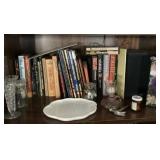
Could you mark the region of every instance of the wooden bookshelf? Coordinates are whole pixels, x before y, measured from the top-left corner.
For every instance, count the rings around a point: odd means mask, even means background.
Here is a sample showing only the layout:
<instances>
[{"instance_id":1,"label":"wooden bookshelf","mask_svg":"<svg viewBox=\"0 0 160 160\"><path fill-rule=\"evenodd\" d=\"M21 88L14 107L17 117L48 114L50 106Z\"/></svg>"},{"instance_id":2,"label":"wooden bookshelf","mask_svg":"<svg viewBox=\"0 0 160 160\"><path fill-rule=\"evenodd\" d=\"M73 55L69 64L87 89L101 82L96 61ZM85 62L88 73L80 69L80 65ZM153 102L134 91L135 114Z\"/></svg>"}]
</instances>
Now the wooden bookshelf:
<instances>
[{"instance_id":1,"label":"wooden bookshelf","mask_svg":"<svg viewBox=\"0 0 160 160\"><path fill-rule=\"evenodd\" d=\"M43 97L34 97L29 99L28 98L28 103L27 107L20 109L18 110L20 110L22 114L19 118L11 120L4 120L4 123L7 124L85 124L83 123L92 124L146 124L146 123L150 124L155 124L156 122L156 110L155 108L145 107L139 112L135 112L128 108L127 113L125 117L120 117L115 115L107 110L98 103L97 109L96 113L95 113L87 118L80 120L72 121L68 122L64 122L46 117L43 112L43 108L53 100L54 99Z\"/></svg>"},{"instance_id":2,"label":"wooden bookshelf","mask_svg":"<svg viewBox=\"0 0 160 160\"><path fill-rule=\"evenodd\" d=\"M94 34L90 35L86 34L78 34L70 35L72 34L66 35L62 34L52 35L36 35L30 34L26 35L20 34L5 34L4 37L4 75L15 74L15 68L14 63L17 56L21 54L29 54L30 57L38 57L40 53L42 55L49 54L55 51L59 48L62 49L66 47L80 47L78 48L89 46L115 46L133 49L144 49L148 50L151 55L155 55L156 51L156 35L120 35ZM154 108L145 107L141 112L134 112L129 109L126 117L118 117L114 115L105 109L98 103L98 109L96 113L85 119L78 121L67 122L70 123L156 123L156 109ZM19 110L23 113L18 119L10 120L4 120L4 124L11 123L34 123L38 124L42 123L65 123L63 122L48 118L44 115L42 110L44 106L48 104L52 100L45 97L39 97L35 96L32 98L28 99L28 105L24 108ZM5 104L4 108L5 112L7 110Z\"/></svg>"}]
</instances>

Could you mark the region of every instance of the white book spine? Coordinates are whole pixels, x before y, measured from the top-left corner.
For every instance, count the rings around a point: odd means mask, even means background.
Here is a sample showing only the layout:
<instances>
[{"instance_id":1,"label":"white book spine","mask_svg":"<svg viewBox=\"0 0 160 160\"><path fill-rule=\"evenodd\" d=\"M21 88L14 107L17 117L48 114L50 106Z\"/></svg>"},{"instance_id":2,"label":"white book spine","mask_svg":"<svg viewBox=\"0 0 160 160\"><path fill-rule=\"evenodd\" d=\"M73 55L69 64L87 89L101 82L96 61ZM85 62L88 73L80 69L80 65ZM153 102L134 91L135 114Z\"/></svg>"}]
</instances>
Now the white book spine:
<instances>
[{"instance_id":1,"label":"white book spine","mask_svg":"<svg viewBox=\"0 0 160 160\"><path fill-rule=\"evenodd\" d=\"M18 60L20 73L20 79L26 79L25 74L25 67L24 60L24 56L18 56Z\"/></svg>"},{"instance_id":2,"label":"white book spine","mask_svg":"<svg viewBox=\"0 0 160 160\"><path fill-rule=\"evenodd\" d=\"M103 96L104 96L108 95L106 93L106 83L108 79L109 71L109 55L103 55L103 88L102 86L103 90L102 88Z\"/></svg>"}]
</instances>

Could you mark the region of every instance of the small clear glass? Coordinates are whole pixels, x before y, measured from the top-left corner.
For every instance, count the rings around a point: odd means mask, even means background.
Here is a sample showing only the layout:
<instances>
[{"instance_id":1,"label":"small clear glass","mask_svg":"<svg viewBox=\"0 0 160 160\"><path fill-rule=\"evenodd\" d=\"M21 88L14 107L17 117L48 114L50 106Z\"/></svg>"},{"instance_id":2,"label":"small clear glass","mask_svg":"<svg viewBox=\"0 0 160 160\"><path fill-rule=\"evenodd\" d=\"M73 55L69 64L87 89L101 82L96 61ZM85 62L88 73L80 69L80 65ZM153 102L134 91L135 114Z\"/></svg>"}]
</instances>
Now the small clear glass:
<instances>
[{"instance_id":1,"label":"small clear glass","mask_svg":"<svg viewBox=\"0 0 160 160\"><path fill-rule=\"evenodd\" d=\"M86 83L84 86L84 93L83 97L86 99L91 100L96 100L97 96L96 85L95 83L89 82L90 83Z\"/></svg>"},{"instance_id":2,"label":"small clear glass","mask_svg":"<svg viewBox=\"0 0 160 160\"><path fill-rule=\"evenodd\" d=\"M108 95L110 97L114 97L116 92L116 82L114 81L112 82L106 82L106 95Z\"/></svg>"},{"instance_id":3,"label":"small clear glass","mask_svg":"<svg viewBox=\"0 0 160 160\"><path fill-rule=\"evenodd\" d=\"M22 108L26 106L26 81L24 80L17 80L16 83L16 104L18 108Z\"/></svg>"},{"instance_id":4,"label":"small clear glass","mask_svg":"<svg viewBox=\"0 0 160 160\"><path fill-rule=\"evenodd\" d=\"M4 118L7 119L12 119L16 118L20 116L20 112L16 111L16 105L15 90L15 79L6 79L5 82L4 89L6 102L8 111L9 111L9 115L8 113L4 115Z\"/></svg>"}]
</instances>

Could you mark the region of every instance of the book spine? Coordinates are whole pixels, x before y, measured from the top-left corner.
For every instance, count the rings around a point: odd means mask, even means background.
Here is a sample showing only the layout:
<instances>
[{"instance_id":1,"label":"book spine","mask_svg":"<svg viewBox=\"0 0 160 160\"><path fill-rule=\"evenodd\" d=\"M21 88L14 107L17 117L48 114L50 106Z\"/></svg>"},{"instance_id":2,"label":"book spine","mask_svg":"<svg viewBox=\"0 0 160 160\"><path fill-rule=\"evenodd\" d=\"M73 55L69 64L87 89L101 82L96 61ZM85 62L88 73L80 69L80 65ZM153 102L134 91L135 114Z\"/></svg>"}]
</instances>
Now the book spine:
<instances>
[{"instance_id":1,"label":"book spine","mask_svg":"<svg viewBox=\"0 0 160 160\"><path fill-rule=\"evenodd\" d=\"M85 80L83 76L84 76L83 73L82 63L80 58L77 59L78 70L80 77L80 82L82 87L82 91L84 88Z\"/></svg>"},{"instance_id":2,"label":"book spine","mask_svg":"<svg viewBox=\"0 0 160 160\"><path fill-rule=\"evenodd\" d=\"M53 67L54 77L55 86L56 98L60 98L60 92L59 79L58 71L57 60L57 56L52 56Z\"/></svg>"},{"instance_id":3,"label":"book spine","mask_svg":"<svg viewBox=\"0 0 160 160\"><path fill-rule=\"evenodd\" d=\"M103 94L103 96L106 96L107 95L106 90L106 85L108 81L109 71L109 65L110 55L103 55L103 82L102 86L103 84L102 88L103 92L102 90Z\"/></svg>"},{"instance_id":4,"label":"book spine","mask_svg":"<svg viewBox=\"0 0 160 160\"><path fill-rule=\"evenodd\" d=\"M67 97L66 92L65 84L63 76L61 67L60 63L58 63L59 77L60 81L61 93L63 96L63 98L66 98Z\"/></svg>"},{"instance_id":5,"label":"book spine","mask_svg":"<svg viewBox=\"0 0 160 160\"><path fill-rule=\"evenodd\" d=\"M86 57L87 65L88 71L91 71L89 72L88 72L89 80L92 81L93 81L93 71L92 73L93 68L92 63L93 65L92 60L92 55L91 57L90 55Z\"/></svg>"},{"instance_id":6,"label":"book spine","mask_svg":"<svg viewBox=\"0 0 160 160\"><path fill-rule=\"evenodd\" d=\"M116 59L116 55L110 55L110 59L109 70L109 75L108 79L111 84L115 79L115 69Z\"/></svg>"},{"instance_id":7,"label":"book spine","mask_svg":"<svg viewBox=\"0 0 160 160\"><path fill-rule=\"evenodd\" d=\"M35 70L33 60L29 61L31 62L31 73L32 87L32 94L35 95L36 95L36 83L35 74Z\"/></svg>"},{"instance_id":8,"label":"book spine","mask_svg":"<svg viewBox=\"0 0 160 160\"><path fill-rule=\"evenodd\" d=\"M114 50L102 51L98 50L100 51L90 51L86 52L87 55L91 55L91 56L100 54L104 55L102 54L108 54L112 55L110 54L114 55L118 55L119 51L118 50Z\"/></svg>"},{"instance_id":9,"label":"book spine","mask_svg":"<svg viewBox=\"0 0 160 160\"><path fill-rule=\"evenodd\" d=\"M124 98L125 92L125 85L126 81L125 83L126 77L126 65L127 53L127 49L120 49L120 52L118 56L117 72L117 82L116 87L117 93L120 97Z\"/></svg>"},{"instance_id":10,"label":"book spine","mask_svg":"<svg viewBox=\"0 0 160 160\"><path fill-rule=\"evenodd\" d=\"M88 71L87 62L85 61L83 61L83 67L85 78L85 82L88 83L89 83L89 78Z\"/></svg>"},{"instance_id":11,"label":"book spine","mask_svg":"<svg viewBox=\"0 0 160 160\"><path fill-rule=\"evenodd\" d=\"M46 59L46 65L47 75L48 85L48 89L49 97L55 97L55 86L54 79L53 70L53 66L52 59Z\"/></svg>"},{"instance_id":12,"label":"book spine","mask_svg":"<svg viewBox=\"0 0 160 160\"><path fill-rule=\"evenodd\" d=\"M68 71L69 78L72 90L73 94L73 97L77 98L75 97L77 97L76 93L76 89L74 85L74 81L73 76L72 66L68 63L70 63L69 55L69 51L68 50L64 50L64 57L65 55L66 64Z\"/></svg>"},{"instance_id":13,"label":"book spine","mask_svg":"<svg viewBox=\"0 0 160 160\"><path fill-rule=\"evenodd\" d=\"M76 74L76 70L74 65L74 61L72 56L72 52L71 54L72 51L69 51L69 52L68 56L69 54L69 58L71 69L73 74L72 75L74 85L76 92L77 97L80 97L79 85L78 87L79 83L78 85L78 80Z\"/></svg>"},{"instance_id":14,"label":"book spine","mask_svg":"<svg viewBox=\"0 0 160 160\"><path fill-rule=\"evenodd\" d=\"M82 61L83 60L79 59L79 67L81 74L81 76L83 83L82 82L84 88L84 84L87 83L85 81L85 77L83 69Z\"/></svg>"},{"instance_id":15,"label":"book spine","mask_svg":"<svg viewBox=\"0 0 160 160\"><path fill-rule=\"evenodd\" d=\"M65 53L64 55L65 51L63 49L62 51L62 57L64 65L64 68L66 72L67 82L68 80L67 86L70 93L69 92L70 96L68 97L74 97L73 88L71 81L71 79L68 68L67 67L67 62L65 57Z\"/></svg>"},{"instance_id":16,"label":"book spine","mask_svg":"<svg viewBox=\"0 0 160 160\"><path fill-rule=\"evenodd\" d=\"M38 73L39 85L39 89L40 93L39 91L41 97L42 95L43 97L42 86L41 74L40 65L40 61L38 59Z\"/></svg>"},{"instance_id":17,"label":"book spine","mask_svg":"<svg viewBox=\"0 0 160 160\"><path fill-rule=\"evenodd\" d=\"M32 97L32 87L31 72L31 68L29 58L28 56L24 56L25 70L26 83L27 95L28 97Z\"/></svg>"},{"instance_id":18,"label":"book spine","mask_svg":"<svg viewBox=\"0 0 160 160\"><path fill-rule=\"evenodd\" d=\"M98 79L97 77L98 81L98 88L97 86L98 90L98 93L101 98L102 92L102 76L103 72L102 74L103 68L103 55L98 55Z\"/></svg>"},{"instance_id":19,"label":"book spine","mask_svg":"<svg viewBox=\"0 0 160 160\"><path fill-rule=\"evenodd\" d=\"M59 56L60 63L62 71L62 74L64 78L64 82L66 83L64 83L66 87L66 91L68 92L66 92L68 97L71 97L70 91L71 93L70 88L70 86L68 77L67 72L67 68L65 66L63 56L62 50L58 52L60 53L58 54Z\"/></svg>"},{"instance_id":20,"label":"book spine","mask_svg":"<svg viewBox=\"0 0 160 160\"><path fill-rule=\"evenodd\" d=\"M43 73L42 62L42 58L39 58L39 63L40 67L39 65L40 69L40 77L41 83L41 87L42 97L45 93L44 82Z\"/></svg>"},{"instance_id":21,"label":"book spine","mask_svg":"<svg viewBox=\"0 0 160 160\"><path fill-rule=\"evenodd\" d=\"M120 48L118 47L91 47L89 48L90 47L86 48L86 51L116 51Z\"/></svg>"},{"instance_id":22,"label":"book spine","mask_svg":"<svg viewBox=\"0 0 160 160\"><path fill-rule=\"evenodd\" d=\"M43 72L44 86L45 90L45 96L48 96L48 88L47 77L46 66L46 62L45 58L42 58L42 62Z\"/></svg>"},{"instance_id":23,"label":"book spine","mask_svg":"<svg viewBox=\"0 0 160 160\"><path fill-rule=\"evenodd\" d=\"M73 60L73 61L75 68L76 76L78 81L78 85L79 89L80 97L82 97L82 87L80 81L80 77L78 72L78 68L76 59L76 55L74 50L71 51L72 55L71 53Z\"/></svg>"},{"instance_id":24,"label":"book spine","mask_svg":"<svg viewBox=\"0 0 160 160\"><path fill-rule=\"evenodd\" d=\"M97 83L97 56L92 56L92 81L96 83Z\"/></svg>"},{"instance_id":25,"label":"book spine","mask_svg":"<svg viewBox=\"0 0 160 160\"><path fill-rule=\"evenodd\" d=\"M25 74L25 67L24 60L24 56L18 56L19 69L20 73L20 79L26 79Z\"/></svg>"},{"instance_id":26,"label":"book spine","mask_svg":"<svg viewBox=\"0 0 160 160\"><path fill-rule=\"evenodd\" d=\"M34 58L33 61L34 72L35 82L36 94L39 95L40 95L39 84L38 70L38 62L37 58Z\"/></svg>"}]
</instances>

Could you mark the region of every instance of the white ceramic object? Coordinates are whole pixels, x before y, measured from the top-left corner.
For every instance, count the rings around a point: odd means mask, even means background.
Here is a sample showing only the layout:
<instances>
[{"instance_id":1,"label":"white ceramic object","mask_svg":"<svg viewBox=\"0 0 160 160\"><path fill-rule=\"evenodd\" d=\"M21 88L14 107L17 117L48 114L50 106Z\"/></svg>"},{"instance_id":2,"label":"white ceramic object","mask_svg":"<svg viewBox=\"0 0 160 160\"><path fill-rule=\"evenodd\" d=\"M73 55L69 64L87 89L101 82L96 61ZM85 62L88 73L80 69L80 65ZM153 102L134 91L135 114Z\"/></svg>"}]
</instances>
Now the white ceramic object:
<instances>
[{"instance_id":1,"label":"white ceramic object","mask_svg":"<svg viewBox=\"0 0 160 160\"><path fill-rule=\"evenodd\" d=\"M70 121L83 119L96 112L97 108L97 103L93 101L88 100L80 98L66 98L68 99L57 100L52 102L43 109L44 114L48 117L56 119L63 121Z\"/></svg>"}]
</instances>

